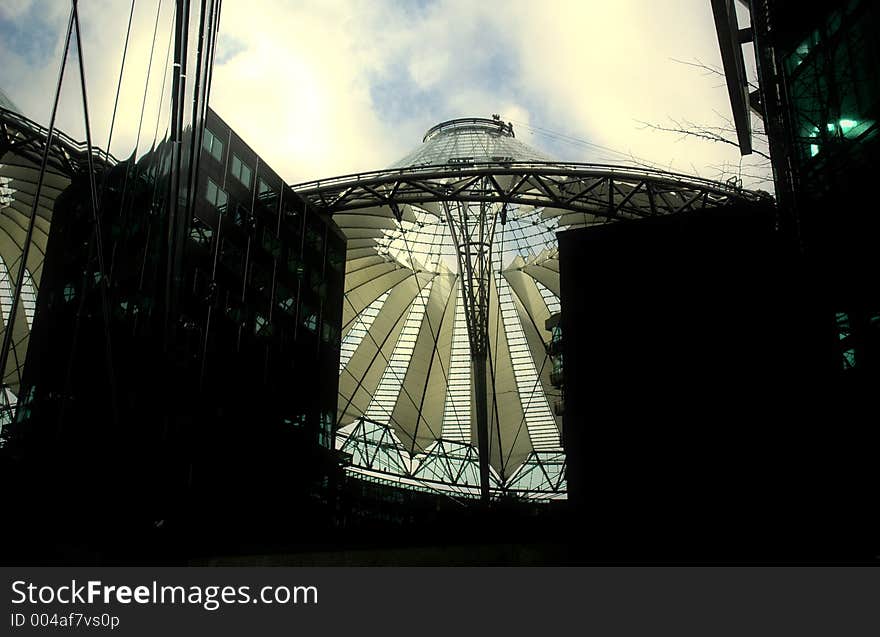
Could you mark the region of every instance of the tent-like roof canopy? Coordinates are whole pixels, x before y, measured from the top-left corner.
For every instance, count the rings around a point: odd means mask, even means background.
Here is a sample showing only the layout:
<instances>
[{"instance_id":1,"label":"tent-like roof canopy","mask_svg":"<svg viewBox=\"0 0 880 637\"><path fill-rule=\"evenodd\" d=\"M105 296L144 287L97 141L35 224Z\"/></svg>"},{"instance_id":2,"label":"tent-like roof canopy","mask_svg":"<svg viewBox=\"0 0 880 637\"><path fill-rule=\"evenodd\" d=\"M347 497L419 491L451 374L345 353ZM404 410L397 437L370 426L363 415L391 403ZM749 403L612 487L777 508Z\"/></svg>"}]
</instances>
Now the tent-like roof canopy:
<instances>
[{"instance_id":1,"label":"tent-like roof canopy","mask_svg":"<svg viewBox=\"0 0 880 637\"><path fill-rule=\"evenodd\" d=\"M348 238L338 416L338 447L351 454L354 470L396 479L403 484L476 495L479 482L474 384L464 292L474 288L474 271L463 272L459 249L462 220L484 218L491 229L490 273L485 282L488 320L488 445L492 489L540 498L565 497L564 456L560 444L561 418L555 413L560 391L550 383L551 361L547 353L551 335L544 321L560 309L556 231L564 229L717 206L758 195L712 182L660 171L556 162L517 140L511 125L496 119L468 118L441 123L428 131L419 147L388 169L324 180L293 186L317 207L331 213Z\"/></svg>"}]
</instances>

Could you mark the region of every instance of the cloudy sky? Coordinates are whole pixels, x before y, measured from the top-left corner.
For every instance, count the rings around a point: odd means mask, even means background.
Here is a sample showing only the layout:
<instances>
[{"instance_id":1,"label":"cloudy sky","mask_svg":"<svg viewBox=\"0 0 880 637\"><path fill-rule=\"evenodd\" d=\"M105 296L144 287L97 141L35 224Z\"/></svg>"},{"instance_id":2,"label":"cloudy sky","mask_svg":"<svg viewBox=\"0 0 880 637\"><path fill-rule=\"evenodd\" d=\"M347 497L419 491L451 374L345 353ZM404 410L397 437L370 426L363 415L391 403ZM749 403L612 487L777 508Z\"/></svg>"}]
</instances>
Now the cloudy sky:
<instances>
[{"instance_id":1,"label":"cloudy sky","mask_svg":"<svg viewBox=\"0 0 880 637\"><path fill-rule=\"evenodd\" d=\"M562 160L614 163L630 156L677 171L716 179L721 165L737 165L741 159L736 148L645 128L643 121L670 127L670 118L720 126L731 111L722 79L674 60L695 61L721 66L709 0L482 0L224 0L210 105L289 183L385 167L418 145L426 128L448 118L496 114L513 123L519 139ZM30 118L47 123L69 8L64 0L4 0L0 5L0 87ZM82 0L84 49L93 132L100 145L105 145L131 4L123 0ZM154 28L158 29L153 64L164 64L172 1L157 11L159 0L137 0L120 100L120 116L111 149L121 157L135 140ZM78 68L73 65L64 86L58 126L75 137L82 137ZM148 82L147 109L160 103L160 81Z\"/></svg>"}]
</instances>

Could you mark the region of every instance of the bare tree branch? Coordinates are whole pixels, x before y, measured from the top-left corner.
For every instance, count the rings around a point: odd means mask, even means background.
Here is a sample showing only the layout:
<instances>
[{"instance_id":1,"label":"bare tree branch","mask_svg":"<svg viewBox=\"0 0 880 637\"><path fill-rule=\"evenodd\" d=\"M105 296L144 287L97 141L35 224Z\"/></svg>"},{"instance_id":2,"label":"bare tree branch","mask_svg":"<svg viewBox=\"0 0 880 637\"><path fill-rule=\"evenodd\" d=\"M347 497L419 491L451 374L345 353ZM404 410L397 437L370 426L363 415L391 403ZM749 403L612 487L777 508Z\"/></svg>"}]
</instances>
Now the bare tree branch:
<instances>
[{"instance_id":1,"label":"bare tree branch","mask_svg":"<svg viewBox=\"0 0 880 637\"><path fill-rule=\"evenodd\" d=\"M704 75L711 75L718 76L725 78L724 72L721 68L710 65L703 62L698 58L694 58L694 62L691 62L674 58L668 58L672 61L681 64L701 69L705 71ZM755 83L748 81L748 86L752 89L757 91L758 87Z\"/></svg>"},{"instance_id":2,"label":"bare tree branch","mask_svg":"<svg viewBox=\"0 0 880 637\"><path fill-rule=\"evenodd\" d=\"M722 132L728 132L726 128L705 126L698 126L686 120L680 122L670 118L673 126L669 127L638 120L642 127L664 132L678 133L684 137L687 136L694 137L713 142L728 144L733 146L739 148L739 143L724 136ZM754 153L770 161L769 154L753 148Z\"/></svg>"}]
</instances>

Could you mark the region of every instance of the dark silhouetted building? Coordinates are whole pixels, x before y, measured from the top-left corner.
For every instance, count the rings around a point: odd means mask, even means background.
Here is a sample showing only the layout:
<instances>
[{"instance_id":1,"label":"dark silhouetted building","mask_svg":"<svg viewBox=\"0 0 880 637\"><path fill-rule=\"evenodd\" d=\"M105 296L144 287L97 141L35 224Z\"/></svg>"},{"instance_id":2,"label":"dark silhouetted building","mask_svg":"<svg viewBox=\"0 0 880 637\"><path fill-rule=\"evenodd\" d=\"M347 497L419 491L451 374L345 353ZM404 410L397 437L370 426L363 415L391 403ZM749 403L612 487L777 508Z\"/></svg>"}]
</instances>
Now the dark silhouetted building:
<instances>
[{"instance_id":1,"label":"dark silhouetted building","mask_svg":"<svg viewBox=\"0 0 880 637\"><path fill-rule=\"evenodd\" d=\"M750 152L747 104L762 121L768 140L778 205L778 227L785 240L796 246L805 281L798 306L811 308L815 315L807 340L820 348L822 367L815 374L791 376L801 386L791 410L801 429L797 439L806 445L801 455L811 460L792 482L800 489L814 489L814 517L796 534L804 544L811 543L813 555L834 558L876 559L878 527L867 514L878 488L872 449L878 445L876 391L880 377L877 352L880 345L880 288L877 284L880 224L873 210L871 187L880 154L877 119L880 112L880 6L868 0L797 2L789 0L754 0L744 3L752 24L739 26L732 2L713 0L712 4L741 151ZM753 42L757 68L757 87L745 100L738 97L749 89L737 62L744 42Z\"/></svg>"},{"instance_id":2,"label":"dark silhouetted building","mask_svg":"<svg viewBox=\"0 0 880 637\"><path fill-rule=\"evenodd\" d=\"M312 541L334 526L339 461L333 448L346 240L331 219L314 211L206 105L218 6L208 2L199 10L176 7L174 65L167 68L172 98L153 115L158 138L124 160L54 130L45 129L11 109L0 110L3 121L0 281L4 328L3 479L16 520L8 526L3 548L16 560L49 562L173 560L192 555L264 549L276 542ZM171 122L165 137L158 137L163 112Z\"/></svg>"},{"instance_id":3,"label":"dark silhouetted building","mask_svg":"<svg viewBox=\"0 0 880 637\"><path fill-rule=\"evenodd\" d=\"M775 229L774 209L768 202L559 233L565 396L564 427L570 503L579 516L584 551L592 557L615 559L762 559L795 556L796 550L814 549L820 526L813 516L836 514L841 495L823 491L838 478L825 476L812 433L805 428L804 384L816 378L823 366L821 341L815 338L816 312L804 304L804 280L796 256Z\"/></svg>"},{"instance_id":4,"label":"dark silhouetted building","mask_svg":"<svg viewBox=\"0 0 880 637\"><path fill-rule=\"evenodd\" d=\"M758 72L758 84L751 101L767 132L779 207L780 228L799 245L811 272L811 295L823 299L830 364L847 375L844 383L862 393L877 379L878 344L880 340L880 292L876 283L877 256L880 251L880 223L872 211L870 188L880 156L878 125L880 118L880 6L868 0L801 2L790 0L754 0L747 4L752 25L733 34L739 26L731 11L732 2L713 0L713 11L727 25L717 33L723 50L735 40L753 42ZM726 60L725 71L733 93L746 82L744 77ZM840 407L848 411L848 399Z\"/></svg>"}]
</instances>

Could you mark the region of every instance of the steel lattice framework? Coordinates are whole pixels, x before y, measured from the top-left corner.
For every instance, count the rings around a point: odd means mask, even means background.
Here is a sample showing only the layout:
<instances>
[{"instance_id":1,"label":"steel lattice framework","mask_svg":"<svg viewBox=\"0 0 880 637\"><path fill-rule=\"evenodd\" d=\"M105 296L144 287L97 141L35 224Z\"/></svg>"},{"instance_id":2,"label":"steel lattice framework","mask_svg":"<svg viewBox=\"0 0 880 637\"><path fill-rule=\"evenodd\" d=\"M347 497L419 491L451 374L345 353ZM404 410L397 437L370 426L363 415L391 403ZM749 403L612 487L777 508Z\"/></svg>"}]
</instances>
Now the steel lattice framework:
<instances>
[{"instance_id":1,"label":"steel lattice framework","mask_svg":"<svg viewBox=\"0 0 880 637\"><path fill-rule=\"evenodd\" d=\"M759 200L763 195L719 183L660 170L553 161L515 139L513 127L496 119L469 118L445 122L429 129L420 147L392 168L303 183L293 187L319 209L332 214L349 239L340 394L338 447L351 454L355 469L370 474L379 472L432 489L438 485L474 496L475 481L484 500L494 492L520 493L532 498L564 495L564 455L559 445L560 420L550 407L554 395L547 355L550 336L543 323L558 308L559 284L555 232L566 229L723 207L735 202ZM423 464L435 465L438 454L446 454L447 470L424 478ZM476 475L465 467L478 464Z\"/></svg>"},{"instance_id":2,"label":"steel lattice framework","mask_svg":"<svg viewBox=\"0 0 880 637\"><path fill-rule=\"evenodd\" d=\"M391 213L405 204L422 205L449 201L524 205L545 208L544 218L569 214L580 215L560 219L559 226L587 225L608 220L624 220L671 214L726 205L732 201L757 200L760 194L719 183L656 170L635 169L595 164L548 162L480 162L463 167L429 166L377 171L308 182L295 187L317 207L333 214L385 205Z\"/></svg>"}]
</instances>

